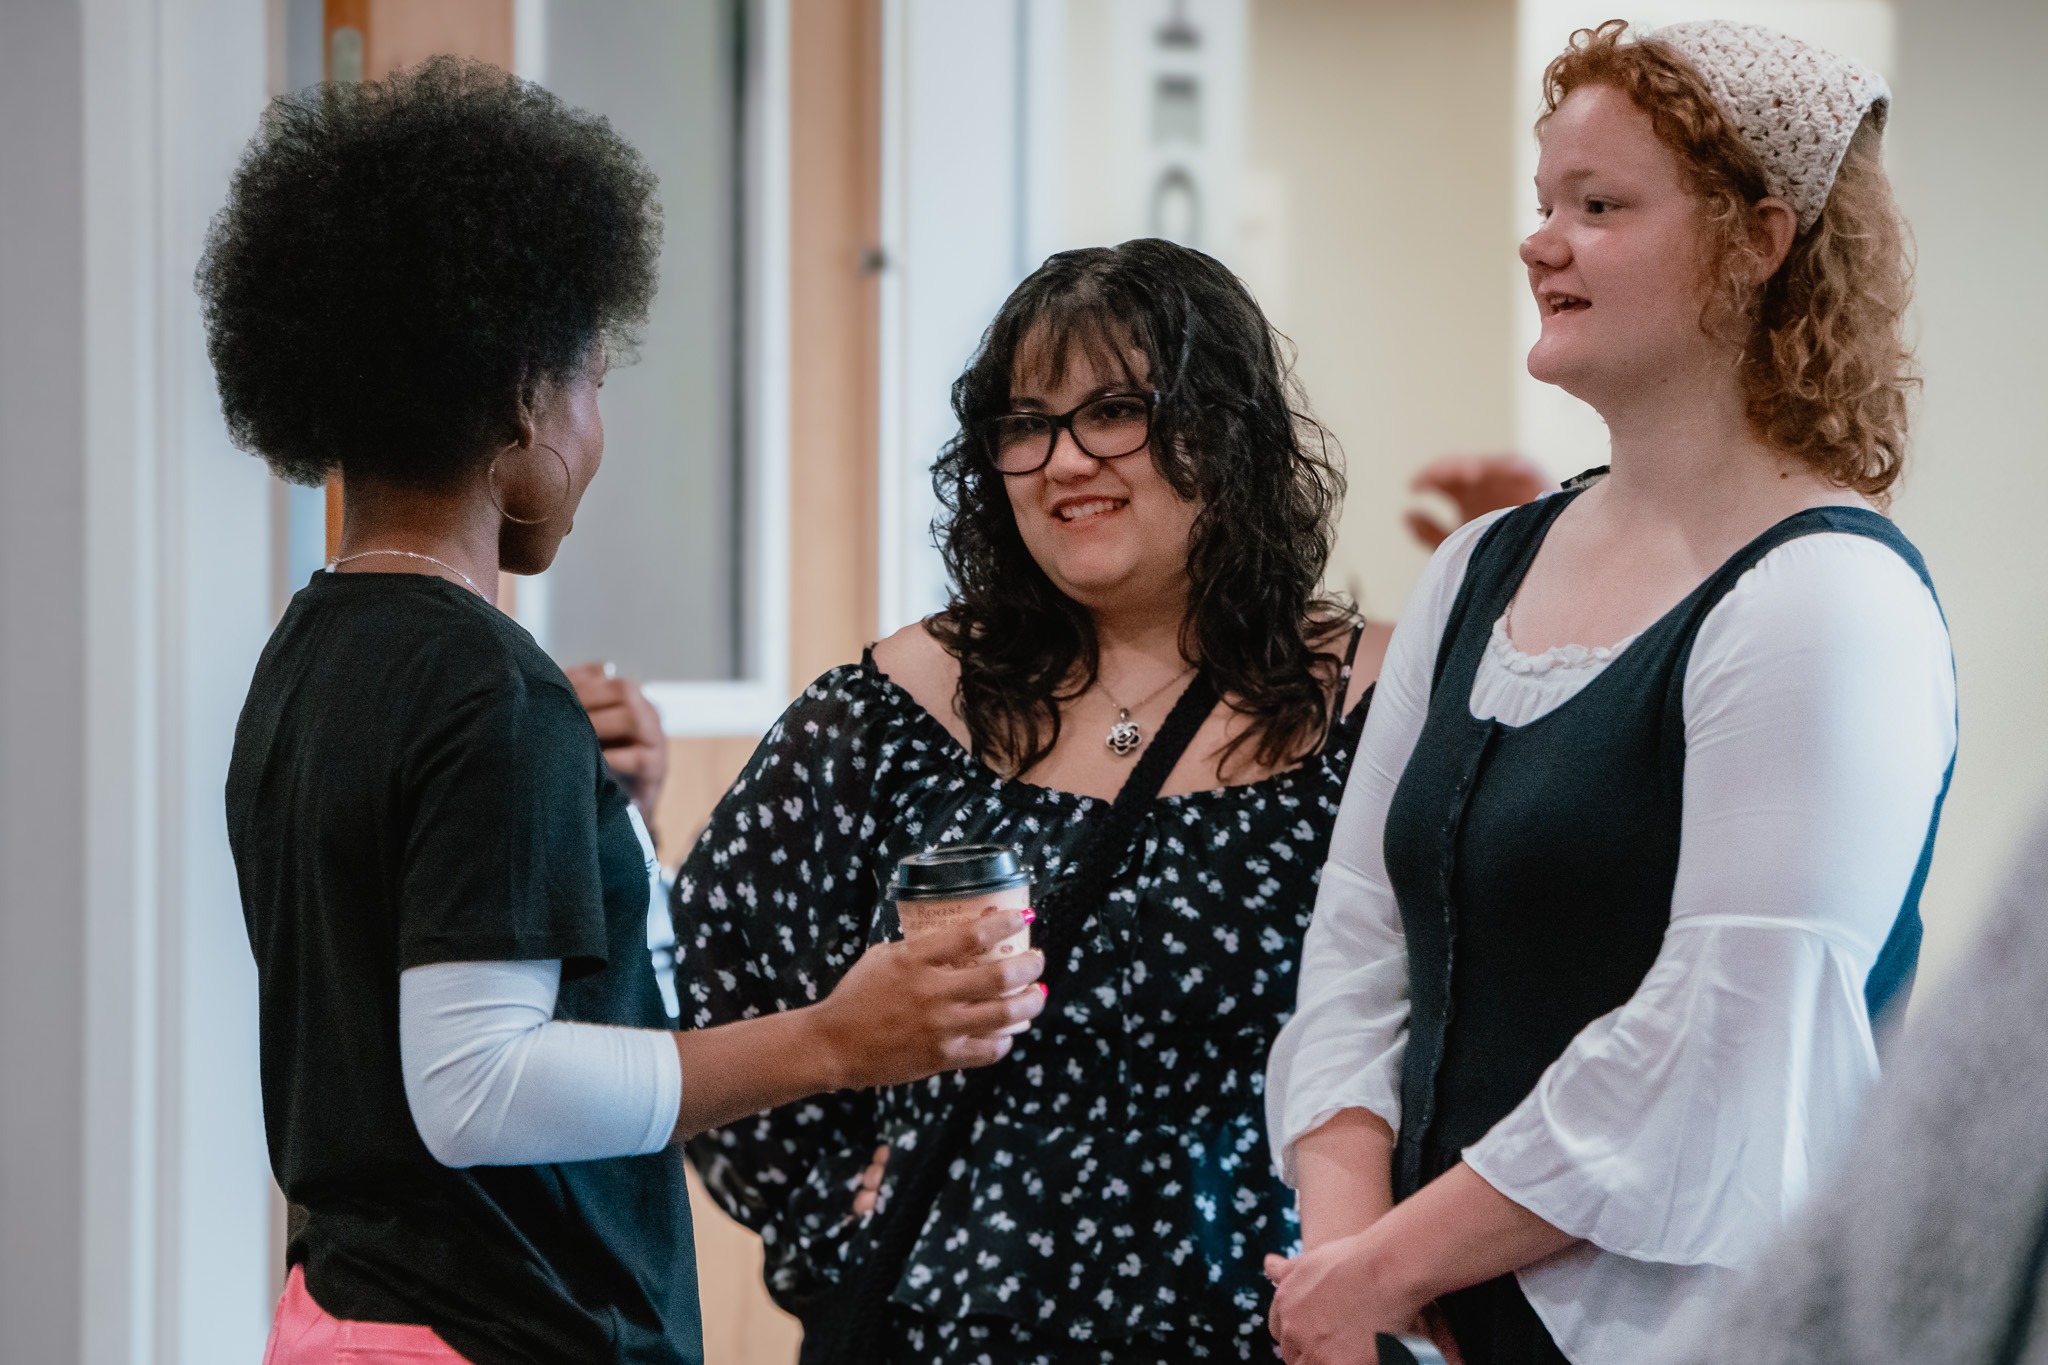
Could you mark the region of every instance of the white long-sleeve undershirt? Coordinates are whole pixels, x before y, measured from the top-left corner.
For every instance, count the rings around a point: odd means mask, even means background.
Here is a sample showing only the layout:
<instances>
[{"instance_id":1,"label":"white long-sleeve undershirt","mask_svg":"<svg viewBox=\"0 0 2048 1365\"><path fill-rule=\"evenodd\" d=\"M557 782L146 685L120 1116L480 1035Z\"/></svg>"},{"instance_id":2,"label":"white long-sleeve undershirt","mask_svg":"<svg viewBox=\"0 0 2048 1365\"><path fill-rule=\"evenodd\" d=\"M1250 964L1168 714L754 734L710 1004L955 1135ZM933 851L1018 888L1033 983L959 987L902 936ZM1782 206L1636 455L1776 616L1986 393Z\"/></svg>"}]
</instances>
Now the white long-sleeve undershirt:
<instances>
[{"instance_id":1,"label":"white long-sleeve undershirt","mask_svg":"<svg viewBox=\"0 0 2048 1365\"><path fill-rule=\"evenodd\" d=\"M400 975L399 1028L403 1081L413 1121L430 1153L446 1167L548 1164L647 1154L668 1145L678 1117L682 1083L679 1055L669 1032L554 1020L562 963L551 960L442 963L409 968Z\"/></svg>"}]
</instances>

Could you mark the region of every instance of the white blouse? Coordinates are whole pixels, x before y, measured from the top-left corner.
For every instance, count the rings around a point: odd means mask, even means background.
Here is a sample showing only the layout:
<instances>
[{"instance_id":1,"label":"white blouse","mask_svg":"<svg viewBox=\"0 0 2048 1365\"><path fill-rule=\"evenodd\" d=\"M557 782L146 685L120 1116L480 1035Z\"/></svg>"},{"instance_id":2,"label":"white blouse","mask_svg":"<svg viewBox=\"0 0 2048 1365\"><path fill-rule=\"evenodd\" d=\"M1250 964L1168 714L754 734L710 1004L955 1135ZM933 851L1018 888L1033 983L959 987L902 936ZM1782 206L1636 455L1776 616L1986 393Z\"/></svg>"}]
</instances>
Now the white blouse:
<instances>
[{"instance_id":1,"label":"white blouse","mask_svg":"<svg viewBox=\"0 0 2048 1365\"><path fill-rule=\"evenodd\" d=\"M1503 1194L1577 1238L1582 1245L1517 1272L1524 1293L1574 1365L1635 1365L1676 1315L1753 1257L1840 1148L1879 1069L1862 988L1910 885L1955 745L1955 683L1948 636L1932 595L1895 551L1866 537L1822 532L1768 552L1704 619L1684 679L1686 758L1680 855L1661 955L1630 1001L1586 1027L1520 1105L1463 1155L1467 1165ZM1295 1141L1346 1107L1368 1108L1397 1129L1409 1005L1405 940L1381 847L1388 805L1425 721L1435 657L1474 544L1493 516L1463 528L1438 550L1391 642L1339 815L1304 951L1297 1010L1271 1052L1266 1097L1269 1133L1281 1171L1293 1183ZM1497 623L1469 696L1473 716L1523 726L1569 700L1629 643L1519 655Z\"/></svg>"}]
</instances>

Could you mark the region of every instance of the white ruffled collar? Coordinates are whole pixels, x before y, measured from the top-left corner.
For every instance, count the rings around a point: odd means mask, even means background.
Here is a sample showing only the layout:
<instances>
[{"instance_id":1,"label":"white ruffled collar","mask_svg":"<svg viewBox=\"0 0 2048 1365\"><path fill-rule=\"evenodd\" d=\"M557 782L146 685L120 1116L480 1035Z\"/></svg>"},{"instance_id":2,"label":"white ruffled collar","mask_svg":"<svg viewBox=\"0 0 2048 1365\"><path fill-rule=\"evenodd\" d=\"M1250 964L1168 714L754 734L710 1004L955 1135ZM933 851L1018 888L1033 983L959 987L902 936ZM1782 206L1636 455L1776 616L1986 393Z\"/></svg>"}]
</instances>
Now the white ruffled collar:
<instances>
[{"instance_id":1,"label":"white ruffled collar","mask_svg":"<svg viewBox=\"0 0 2048 1365\"><path fill-rule=\"evenodd\" d=\"M1502 668L1517 675L1533 676L1603 667L1640 637L1640 631L1610 646L1560 645L1534 655L1523 653L1513 645L1508 632L1508 613L1504 612L1493 624L1486 649L1487 659Z\"/></svg>"}]
</instances>

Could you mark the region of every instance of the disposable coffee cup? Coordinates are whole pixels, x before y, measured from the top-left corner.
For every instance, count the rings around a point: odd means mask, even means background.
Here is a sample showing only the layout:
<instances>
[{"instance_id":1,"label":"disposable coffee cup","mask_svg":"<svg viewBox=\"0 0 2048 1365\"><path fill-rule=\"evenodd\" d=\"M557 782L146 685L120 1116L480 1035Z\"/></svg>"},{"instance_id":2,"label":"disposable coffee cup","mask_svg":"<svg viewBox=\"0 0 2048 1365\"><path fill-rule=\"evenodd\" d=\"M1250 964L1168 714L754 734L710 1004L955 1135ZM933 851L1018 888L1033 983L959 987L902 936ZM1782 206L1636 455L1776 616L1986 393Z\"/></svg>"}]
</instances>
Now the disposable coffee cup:
<instances>
[{"instance_id":1,"label":"disposable coffee cup","mask_svg":"<svg viewBox=\"0 0 2048 1365\"><path fill-rule=\"evenodd\" d=\"M997 909L1025 909L1031 906L1031 883L1014 848L988 845L953 845L926 850L900 859L890 886L905 941L914 941ZM1005 958L1030 950L1030 930L1028 924L982 954L985 959ZM1007 1031L1022 1031L1022 1024Z\"/></svg>"}]
</instances>

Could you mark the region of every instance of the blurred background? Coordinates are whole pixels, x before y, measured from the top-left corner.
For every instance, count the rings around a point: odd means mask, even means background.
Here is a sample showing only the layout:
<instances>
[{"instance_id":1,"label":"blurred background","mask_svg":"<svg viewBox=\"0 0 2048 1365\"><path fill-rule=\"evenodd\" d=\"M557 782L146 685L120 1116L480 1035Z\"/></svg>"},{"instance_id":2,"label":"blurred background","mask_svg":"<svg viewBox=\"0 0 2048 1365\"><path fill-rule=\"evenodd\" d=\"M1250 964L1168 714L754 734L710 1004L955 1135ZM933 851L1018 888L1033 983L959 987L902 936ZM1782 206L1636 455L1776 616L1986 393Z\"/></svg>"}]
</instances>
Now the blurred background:
<instances>
[{"instance_id":1,"label":"blurred background","mask_svg":"<svg viewBox=\"0 0 2048 1365\"><path fill-rule=\"evenodd\" d=\"M2048 175L2048 7L2039 0L1650 0L1631 6L1552 0L62 0L58 0L0 2L0 1361L209 1364L258 1358L282 1267L257 1097L254 980L221 820L230 731L256 654L287 597L324 559L334 532L326 490L286 488L224 438L190 283L204 230L267 96L322 80L370 79L439 51L493 60L611 118L660 174L667 225L662 291L638 361L606 386L607 464L555 569L519 584L508 605L563 663L606 658L647 684L672 739L671 776L657 823L671 864L765 727L804 681L943 602L926 468L951 429L946 390L1006 291L1052 250L1164 234L1213 252L1240 273L1293 344L1312 406L1346 450L1351 490L1330 582L1380 619L1397 616L1426 556L1401 527L1414 471L1441 454L1523 452L1559 476L1603 462L1604 435L1590 412L1522 372L1536 324L1513 249L1531 225L1537 75L1573 28L1620 16L1644 25L1713 16L1762 21L1863 58L1895 87L1887 157L1920 250L1916 331L1927 383L1897 518L1928 555L1954 631L1964 712L1961 757L1927 900L1926 978L1947 972L2048 774L2048 467ZM791 1362L796 1333L759 1292L750 1238L705 1206L699 1221L709 1360L745 1365Z\"/></svg>"}]
</instances>

